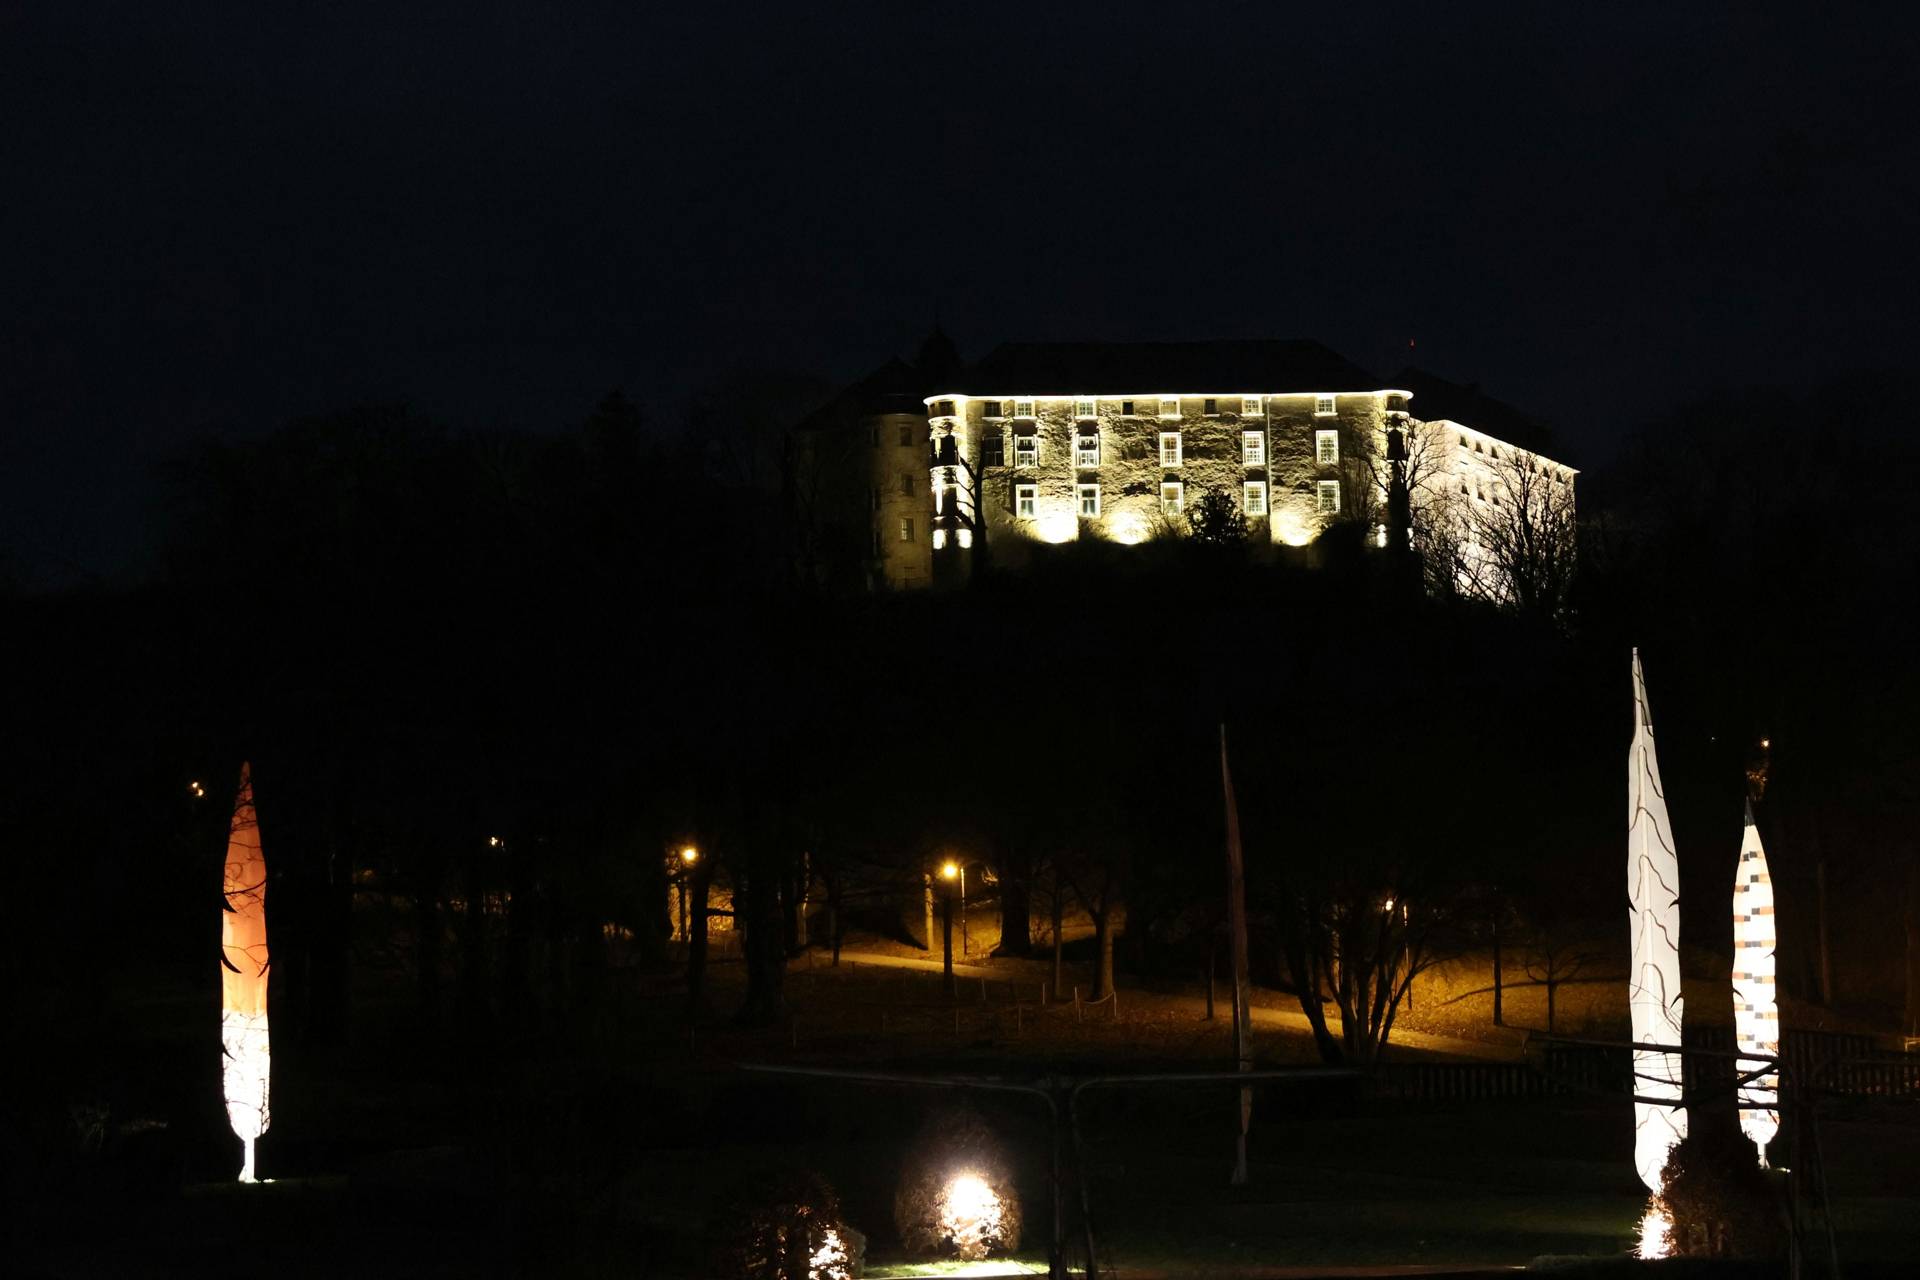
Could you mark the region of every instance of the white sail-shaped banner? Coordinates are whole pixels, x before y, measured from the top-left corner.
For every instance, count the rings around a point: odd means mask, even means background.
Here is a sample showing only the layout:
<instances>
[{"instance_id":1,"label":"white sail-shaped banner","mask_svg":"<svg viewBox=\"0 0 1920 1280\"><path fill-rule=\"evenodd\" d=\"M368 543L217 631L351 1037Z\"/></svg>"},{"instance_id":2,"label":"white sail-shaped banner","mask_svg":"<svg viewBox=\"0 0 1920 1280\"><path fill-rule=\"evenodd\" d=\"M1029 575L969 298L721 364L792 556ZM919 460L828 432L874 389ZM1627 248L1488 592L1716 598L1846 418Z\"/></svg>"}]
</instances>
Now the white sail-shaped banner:
<instances>
[{"instance_id":1,"label":"white sail-shaped banner","mask_svg":"<svg viewBox=\"0 0 1920 1280\"><path fill-rule=\"evenodd\" d=\"M1776 988L1776 923L1774 897L1766 857L1749 802L1733 894L1734 963L1731 976L1738 1046L1741 1052L1762 1055L1762 1060L1739 1060L1739 1070L1743 1075L1770 1065L1764 1059L1778 1059L1780 1030ZM1758 1146L1761 1166L1766 1166L1766 1147L1778 1132L1778 1070L1770 1070L1739 1089L1740 1121L1743 1132Z\"/></svg>"},{"instance_id":2,"label":"white sail-shaped banner","mask_svg":"<svg viewBox=\"0 0 1920 1280\"><path fill-rule=\"evenodd\" d=\"M1636 647L1632 659L1635 726L1629 761L1628 881L1631 936L1629 999L1633 1042L1677 1047L1682 1043L1683 1003L1679 954L1679 881L1676 852L1659 772L1641 661ZM1687 1135L1687 1115L1682 1106L1683 1062L1680 1053L1635 1049L1633 1056L1636 1128L1635 1160L1639 1176L1653 1193L1662 1190L1661 1176L1671 1147Z\"/></svg>"}]
</instances>

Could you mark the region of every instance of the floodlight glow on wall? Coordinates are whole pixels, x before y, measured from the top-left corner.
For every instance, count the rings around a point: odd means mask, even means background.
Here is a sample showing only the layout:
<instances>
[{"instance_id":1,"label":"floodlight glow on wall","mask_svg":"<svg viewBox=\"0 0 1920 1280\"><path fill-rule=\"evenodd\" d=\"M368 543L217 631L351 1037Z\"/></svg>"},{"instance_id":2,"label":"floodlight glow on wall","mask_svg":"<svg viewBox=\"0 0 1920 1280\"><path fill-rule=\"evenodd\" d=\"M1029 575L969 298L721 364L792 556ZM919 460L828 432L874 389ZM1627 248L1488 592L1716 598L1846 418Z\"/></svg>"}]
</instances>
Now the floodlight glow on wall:
<instances>
[{"instance_id":1,"label":"floodlight glow on wall","mask_svg":"<svg viewBox=\"0 0 1920 1280\"><path fill-rule=\"evenodd\" d=\"M1734 963L1731 976L1738 1046L1742 1052L1778 1058L1780 1029L1776 990L1776 923L1774 897L1766 858L1749 803L1746 809L1744 831L1733 896ZM1766 1167L1766 1147L1778 1132L1778 1073L1772 1070L1739 1089L1741 1128L1759 1150L1760 1165ZM1743 1074L1767 1065L1762 1061L1739 1059L1738 1070Z\"/></svg>"},{"instance_id":2,"label":"floodlight glow on wall","mask_svg":"<svg viewBox=\"0 0 1920 1280\"><path fill-rule=\"evenodd\" d=\"M1633 1040L1637 1044L1682 1045L1684 1007L1678 945L1680 929L1678 865L1658 767L1641 662L1636 647L1632 659L1635 729L1629 757L1628 877L1631 943L1629 998ZM1658 1195L1669 1150L1687 1134L1687 1114L1680 1104L1683 1088L1682 1057L1674 1052L1634 1050L1633 1061L1636 1124L1635 1165L1643 1182Z\"/></svg>"},{"instance_id":3,"label":"floodlight glow on wall","mask_svg":"<svg viewBox=\"0 0 1920 1280\"><path fill-rule=\"evenodd\" d=\"M243 762L231 825L223 876L222 953L222 1013L223 1087L231 1129L243 1140L244 1154L240 1182L254 1182L255 1143L270 1124L270 1048L268 1018L268 982L269 960L265 907L266 870L248 766Z\"/></svg>"}]
</instances>

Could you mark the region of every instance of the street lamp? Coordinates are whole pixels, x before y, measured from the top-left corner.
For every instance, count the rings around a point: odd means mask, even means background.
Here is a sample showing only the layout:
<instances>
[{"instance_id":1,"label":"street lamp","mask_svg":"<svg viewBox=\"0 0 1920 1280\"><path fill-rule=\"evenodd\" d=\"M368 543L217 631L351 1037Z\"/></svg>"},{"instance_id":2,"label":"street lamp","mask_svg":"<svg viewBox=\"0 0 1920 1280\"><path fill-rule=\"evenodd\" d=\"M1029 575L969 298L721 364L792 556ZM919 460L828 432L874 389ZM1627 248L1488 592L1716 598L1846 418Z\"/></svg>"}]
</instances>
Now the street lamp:
<instances>
[{"instance_id":1,"label":"street lamp","mask_svg":"<svg viewBox=\"0 0 1920 1280\"><path fill-rule=\"evenodd\" d=\"M700 857L700 851L693 844L680 848L678 856L682 869L681 873L674 877L678 892L678 919L679 931L683 940L691 940L691 923L688 913L688 880Z\"/></svg>"},{"instance_id":2,"label":"street lamp","mask_svg":"<svg viewBox=\"0 0 1920 1280\"><path fill-rule=\"evenodd\" d=\"M957 996L957 986L953 969L952 946L952 910L954 898L954 888L958 883L963 894L964 885L963 870L954 860L949 859L940 867L940 875L949 887L942 899L943 942L943 968L944 986L949 997Z\"/></svg>"},{"instance_id":3,"label":"street lamp","mask_svg":"<svg viewBox=\"0 0 1920 1280\"><path fill-rule=\"evenodd\" d=\"M963 957L969 953L969 944L965 892L965 866L949 858L941 868L942 877L951 882L957 881L961 916L962 948Z\"/></svg>"}]
</instances>

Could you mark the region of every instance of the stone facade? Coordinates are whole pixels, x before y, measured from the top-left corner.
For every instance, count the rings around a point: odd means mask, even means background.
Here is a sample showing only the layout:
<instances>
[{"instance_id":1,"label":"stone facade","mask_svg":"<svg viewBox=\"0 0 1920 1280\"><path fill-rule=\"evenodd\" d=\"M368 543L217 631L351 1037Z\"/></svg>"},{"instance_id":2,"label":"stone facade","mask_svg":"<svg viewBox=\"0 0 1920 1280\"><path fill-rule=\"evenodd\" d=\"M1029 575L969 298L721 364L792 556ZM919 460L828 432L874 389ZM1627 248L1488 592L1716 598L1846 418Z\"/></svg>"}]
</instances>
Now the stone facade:
<instances>
[{"instance_id":1,"label":"stone facade","mask_svg":"<svg viewBox=\"0 0 1920 1280\"><path fill-rule=\"evenodd\" d=\"M1388 432L1397 428L1419 451L1406 476L1415 508L1499 500L1500 458L1535 458L1571 495L1572 469L1439 412L1424 420L1412 390L1372 376L1315 343L1009 344L968 368L937 334L914 366L894 361L844 395L831 428L865 447L841 450L843 474L863 480L861 534L870 586L900 589L963 580L983 542L1000 568L1017 569L1043 546L1091 539L1129 545L1186 532L1185 512L1209 490L1222 490L1247 515L1252 542L1273 547L1306 547L1337 522L1360 524L1371 540L1385 541ZM1440 409L1496 407L1469 390L1408 370L1402 378L1436 390ZM1516 432L1525 420L1498 405Z\"/></svg>"}]
</instances>

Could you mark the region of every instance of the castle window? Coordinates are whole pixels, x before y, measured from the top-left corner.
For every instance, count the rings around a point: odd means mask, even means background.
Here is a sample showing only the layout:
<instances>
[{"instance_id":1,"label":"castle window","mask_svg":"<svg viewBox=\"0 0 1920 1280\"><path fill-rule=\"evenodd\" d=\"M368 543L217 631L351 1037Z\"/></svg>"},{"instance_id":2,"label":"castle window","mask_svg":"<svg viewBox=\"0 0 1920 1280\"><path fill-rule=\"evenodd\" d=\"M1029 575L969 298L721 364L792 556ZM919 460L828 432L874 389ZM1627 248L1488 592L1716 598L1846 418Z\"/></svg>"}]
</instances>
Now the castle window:
<instances>
[{"instance_id":1,"label":"castle window","mask_svg":"<svg viewBox=\"0 0 1920 1280\"><path fill-rule=\"evenodd\" d=\"M1316 486L1318 511L1322 514L1336 514L1340 509L1340 487L1338 481L1319 481Z\"/></svg>"},{"instance_id":2,"label":"castle window","mask_svg":"<svg viewBox=\"0 0 1920 1280\"><path fill-rule=\"evenodd\" d=\"M1096 402L1091 399L1081 399L1076 401L1076 417L1083 419L1090 419L1096 417Z\"/></svg>"},{"instance_id":3,"label":"castle window","mask_svg":"<svg viewBox=\"0 0 1920 1280\"><path fill-rule=\"evenodd\" d=\"M1161 398L1159 402L1159 415L1163 418L1178 418L1181 414L1179 398Z\"/></svg>"},{"instance_id":4,"label":"castle window","mask_svg":"<svg viewBox=\"0 0 1920 1280\"><path fill-rule=\"evenodd\" d=\"M1015 513L1017 517L1030 518L1035 515L1037 500L1037 486L1032 484L1015 485L1014 493L1015 499Z\"/></svg>"},{"instance_id":5,"label":"castle window","mask_svg":"<svg viewBox=\"0 0 1920 1280\"><path fill-rule=\"evenodd\" d=\"M881 505L881 497L880 490L876 487L869 487L870 510L874 512L879 512Z\"/></svg>"},{"instance_id":6,"label":"castle window","mask_svg":"<svg viewBox=\"0 0 1920 1280\"><path fill-rule=\"evenodd\" d=\"M951 400L943 400L936 403L935 410L936 416L943 416L950 417L955 415L955 402Z\"/></svg>"},{"instance_id":7,"label":"castle window","mask_svg":"<svg viewBox=\"0 0 1920 1280\"><path fill-rule=\"evenodd\" d=\"M910 517L901 517L899 531L899 540L904 543L912 543L915 539L914 520Z\"/></svg>"},{"instance_id":8,"label":"castle window","mask_svg":"<svg viewBox=\"0 0 1920 1280\"><path fill-rule=\"evenodd\" d=\"M899 482L900 494L910 496L914 493L914 475L910 472L905 472L900 475Z\"/></svg>"},{"instance_id":9,"label":"castle window","mask_svg":"<svg viewBox=\"0 0 1920 1280\"><path fill-rule=\"evenodd\" d=\"M1003 416L1003 406L1001 402L996 400L981 401L982 416L986 418L997 418Z\"/></svg>"},{"instance_id":10,"label":"castle window","mask_svg":"<svg viewBox=\"0 0 1920 1280\"><path fill-rule=\"evenodd\" d=\"M1015 407L1014 416L1020 418L1035 418L1034 401L1030 399L1018 399L1013 402Z\"/></svg>"},{"instance_id":11,"label":"castle window","mask_svg":"<svg viewBox=\"0 0 1920 1280\"><path fill-rule=\"evenodd\" d=\"M1464 435L1459 436L1459 443L1462 448L1467 448L1469 445L1469 439Z\"/></svg>"},{"instance_id":12,"label":"castle window","mask_svg":"<svg viewBox=\"0 0 1920 1280\"><path fill-rule=\"evenodd\" d=\"M913 443L914 428L912 424L904 423L899 426L898 437L898 444L903 447L910 447Z\"/></svg>"},{"instance_id":13,"label":"castle window","mask_svg":"<svg viewBox=\"0 0 1920 1280\"><path fill-rule=\"evenodd\" d=\"M1097 434L1087 431L1076 436L1075 465L1080 468L1091 468L1100 466L1100 440Z\"/></svg>"},{"instance_id":14,"label":"castle window","mask_svg":"<svg viewBox=\"0 0 1920 1280\"><path fill-rule=\"evenodd\" d=\"M1206 416L1216 416L1219 412L1217 399L1213 398L1206 398L1203 403L1203 411Z\"/></svg>"},{"instance_id":15,"label":"castle window","mask_svg":"<svg viewBox=\"0 0 1920 1280\"><path fill-rule=\"evenodd\" d=\"M997 430L985 436L982 442L982 466L1004 466L1004 436Z\"/></svg>"},{"instance_id":16,"label":"castle window","mask_svg":"<svg viewBox=\"0 0 1920 1280\"><path fill-rule=\"evenodd\" d=\"M1265 482L1251 481L1243 484L1243 512L1250 517L1263 517L1267 515L1266 486Z\"/></svg>"},{"instance_id":17,"label":"castle window","mask_svg":"<svg viewBox=\"0 0 1920 1280\"><path fill-rule=\"evenodd\" d=\"M1135 415L1135 402L1131 400L1124 400L1121 404L1121 415L1131 417Z\"/></svg>"},{"instance_id":18,"label":"castle window","mask_svg":"<svg viewBox=\"0 0 1920 1280\"><path fill-rule=\"evenodd\" d=\"M1181 434L1177 431L1161 432L1159 437L1161 462L1164 467L1178 467L1182 465L1182 445Z\"/></svg>"},{"instance_id":19,"label":"castle window","mask_svg":"<svg viewBox=\"0 0 1920 1280\"><path fill-rule=\"evenodd\" d=\"M1015 436L1015 466L1020 467L1033 466L1037 464L1037 435L1030 432Z\"/></svg>"},{"instance_id":20,"label":"castle window","mask_svg":"<svg viewBox=\"0 0 1920 1280\"><path fill-rule=\"evenodd\" d=\"M1076 488L1078 514L1082 517L1097 517L1100 513L1100 492L1098 484L1080 484Z\"/></svg>"},{"instance_id":21,"label":"castle window","mask_svg":"<svg viewBox=\"0 0 1920 1280\"><path fill-rule=\"evenodd\" d=\"M1259 431L1243 431L1242 436L1243 466L1260 466L1265 464L1264 434Z\"/></svg>"},{"instance_id":22,"label":"castle window","mask_svg":"<svg viewBox=\"0 0 1920 1280\"><path fill-rule=\"evenodd\" d=\"M1183 508L1183 485L1178 482L1162 483L1161 490L1162 511L1169 516L1178 516Z\"/></svg>"},{"instance_id":23,"label":"castle window","mask_svg":"<svg viewBox=\"0 0 1920 1280\"><path fill-rule=\"evenodd\" d=\"M1321 430L1316 432L1316 460L1321 465L1335 465L1339 460L1339 440L1337 430Z\"/></svg>"},{"instance_id":24,"label":"castle window","mask_svg":"<svg viewBox=\"0 0 1920 1280\"><path fill-rule=\"evenodd\" d=\"M1242 416L1258 416L1262 413L1261 401L1260 397L1242 397Z\"/></svg>"},{"instance_id":25,"label":"castle window","mask_svg":"<svg viewBox=\"0 0 1920 1280\"><path fill-rule=\"evenodd\" d=\"M1315 396L1315 407L1314 411L1317 416L1327 416L1335 413L1335 397L1331 394L1321 394Z\"/></svg>"},{"instance_id":26,"label":"castle window","mask_svg":"<svg viewBox=\"0 0 1920 1280\"><path fill-rule=\"evenodd\" d=\"M881 534L878 529L874 529L871 536L872 546L872 554L876 559L882 555Z\"/></svg>"},{"instance_id":27,"label":"castle window","mask_svg":"<svg viewBox=\"0 0 1920 1280\"><path fill-rule=\"evenodd\" d=\"M947 543L946 530L936 528L932 532L931 536L933 550L943 550Z\"/></svg>"}]
</instances>

